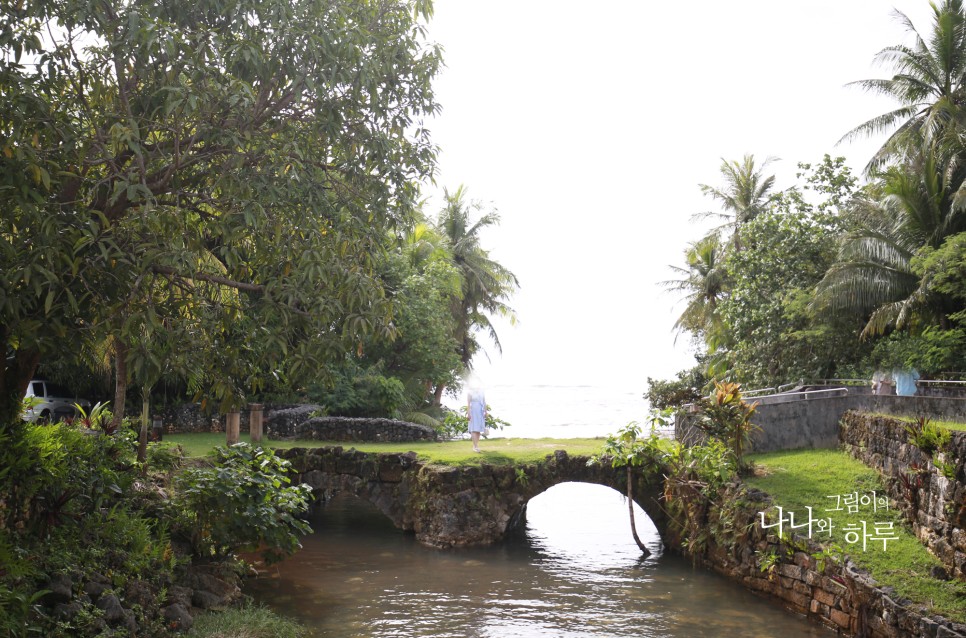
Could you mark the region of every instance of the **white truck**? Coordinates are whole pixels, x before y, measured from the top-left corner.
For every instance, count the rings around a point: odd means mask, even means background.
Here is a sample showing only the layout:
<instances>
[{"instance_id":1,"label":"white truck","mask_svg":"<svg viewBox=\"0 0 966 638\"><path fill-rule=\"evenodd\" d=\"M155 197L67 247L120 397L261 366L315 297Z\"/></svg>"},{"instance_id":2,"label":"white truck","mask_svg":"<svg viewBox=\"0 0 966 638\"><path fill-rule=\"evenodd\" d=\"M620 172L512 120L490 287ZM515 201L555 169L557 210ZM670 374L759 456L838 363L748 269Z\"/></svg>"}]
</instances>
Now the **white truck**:
<instances>
[{"instance_id":1,"label":"white truck","mask_svg":"<svg viewBox=\"0 0 966 638\"><path fill-rule=\"evenodd\" d=\"M25 421L35 422L39 421L48 422L56 422L68 417L76 416L75 404L79 404L85 411L89 411L91 403L87 400L79 398L64 387L45 380L31 380L26 391L25 399L34 399L30 408L25 409L23 417Z\"/></svg>"}]
</instances>

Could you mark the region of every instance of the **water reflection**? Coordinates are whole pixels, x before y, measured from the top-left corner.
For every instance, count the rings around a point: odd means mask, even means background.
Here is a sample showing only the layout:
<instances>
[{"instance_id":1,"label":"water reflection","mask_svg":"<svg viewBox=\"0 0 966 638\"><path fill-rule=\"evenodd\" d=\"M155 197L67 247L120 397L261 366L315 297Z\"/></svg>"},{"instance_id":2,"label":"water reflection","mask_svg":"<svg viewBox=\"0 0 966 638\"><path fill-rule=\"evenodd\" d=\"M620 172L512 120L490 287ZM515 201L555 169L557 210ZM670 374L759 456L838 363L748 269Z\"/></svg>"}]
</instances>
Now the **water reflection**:
<instances>
[{"instance_id":1,"label":"water reflection","mask_svg":"<svg viewBox=\"0 0 966 638\"><path fill-rule=\"evenodd\" d=\"M530 501L526 532L497 547L437 551L420 545L410 536L397 531L386 518L369 505L354 499L335 499L313 523L316 533L304 541L304 549L286 563L271 567L249 585L249 594L284 613L298 618L311 627L313 636L338 638L373 636L480 637L670 637L713 636L794 638L832 635L821 627L780 610L719 577L693 568L679 557L661 554L656 529L638 509L638 531L655 553L644 561L630 536L626 505L618 492L599 486L565 483Z\"/></svg>"}]
</instances>

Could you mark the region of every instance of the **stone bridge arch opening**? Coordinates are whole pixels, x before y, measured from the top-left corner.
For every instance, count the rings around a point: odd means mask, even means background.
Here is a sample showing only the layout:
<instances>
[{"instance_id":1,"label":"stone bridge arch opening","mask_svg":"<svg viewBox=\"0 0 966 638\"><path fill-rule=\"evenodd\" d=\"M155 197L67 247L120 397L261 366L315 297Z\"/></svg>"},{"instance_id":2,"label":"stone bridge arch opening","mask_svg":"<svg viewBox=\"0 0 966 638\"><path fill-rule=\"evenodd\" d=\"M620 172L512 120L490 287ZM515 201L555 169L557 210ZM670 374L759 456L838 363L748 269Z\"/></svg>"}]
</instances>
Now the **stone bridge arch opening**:
<instances>
[{"instance_id":1,"label":"stone bridge arch opening","mask_svg":"<svg viewBox=\"0 0 966 638\"><path fill-rule=\"evenodd\" d=\"M615 468L583 456L571 456L559 450L540 462L523 464L485 464L470 466L447 466L420 462L415 453L367 453L336 448L293 448L283 453L291 461L299 480L312 486L317 502L323 503L340 493L349 493L369 501L401 529L414 532L420 542L439 547L489 544L501 541L520 524L529 500L561 483L581 483L602 485L623 494L628 489L626 468ZM635 501L655 526L661 539L666 538L667 518L662 505L663 477L635 474L633 492Z\"/></svg>"},{"instance_id":2,"label":"stone bridge arch opening","mask_svg":"<svg viewBox=\"0 0 966 638\"><path fill-rule=\"evenodd\" d=\"M525 505L516 525L508 534L514 536L527 535L531 543L538 547L579 562L585 559L595 566L608 559L623 561L640 553L632 538L626 492L611 486L598 483L575 481L566 481L555 484L531 498ZM656 523L640 505L634 502L635 522L638 534L653 556L659 556L663 549L663 539Z\"/></svg>"}]
</instances>

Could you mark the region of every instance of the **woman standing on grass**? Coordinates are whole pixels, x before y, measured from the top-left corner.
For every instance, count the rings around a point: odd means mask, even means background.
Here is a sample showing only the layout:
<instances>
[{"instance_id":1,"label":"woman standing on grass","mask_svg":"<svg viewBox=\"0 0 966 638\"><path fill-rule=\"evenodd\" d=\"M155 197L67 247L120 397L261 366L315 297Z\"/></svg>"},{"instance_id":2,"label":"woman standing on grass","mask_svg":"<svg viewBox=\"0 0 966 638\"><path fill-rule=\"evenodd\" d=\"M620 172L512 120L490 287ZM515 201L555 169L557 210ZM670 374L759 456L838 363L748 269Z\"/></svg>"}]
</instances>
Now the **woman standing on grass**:
<instances>
[{"instance_id":1,"label":"woman standing on grass","mask_svg":"<svg viewBox=\"0 0 966 638\"><path fill-rule=\"evenodd\" d=\"M484 392L480 386L471 386L468 392L467 407L467 412L469 423L469 430L475 452L481 452L479 445L480 434L485 431L486 413L486 404Z\"/></svg>"}]
</instances>

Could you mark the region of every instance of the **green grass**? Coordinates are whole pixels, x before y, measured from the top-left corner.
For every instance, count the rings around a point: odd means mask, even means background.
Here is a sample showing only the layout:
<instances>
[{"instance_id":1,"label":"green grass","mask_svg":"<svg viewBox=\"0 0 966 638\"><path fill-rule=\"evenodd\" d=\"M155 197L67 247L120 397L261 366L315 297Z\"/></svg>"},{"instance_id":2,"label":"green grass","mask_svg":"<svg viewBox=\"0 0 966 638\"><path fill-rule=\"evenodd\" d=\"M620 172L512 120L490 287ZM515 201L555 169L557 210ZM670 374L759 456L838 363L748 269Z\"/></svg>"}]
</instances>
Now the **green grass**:
<instances>
[{"instance_id":1,"label":"green grass","mask_svg":"<svg viewBox=\"0 0 966 638\"><path fill-rule=\"evenodd\" d=\"M813 519L832 517L834 528L831 541L825 535L813 534L813 541L837 543L860 566L869 570L879 584L894 587L899 596L927 606L932 611L959 622L966 621L966 581L940 581L930 575L931 568L941 564L919 541L895 508L873 512L871 506L862 506L856 514L824 511L835 506L835 500L826 497L859 492L860 496L871 493L886 494L877 472L841 451L833 450L800 450L756 455L751 457L766 474L746 479L747 484L771 494L774 504L796 513L796 524L805 519L807 506L813 507ZM857 523L866 520L870 533L874 522L892 522L896 540L890 540L883 551L882 541L870 543L863 553L861 543L851 544L846 542L843 526Z\"/></svg>"},{"instance_id":2,"label":"green grass","mask_svg":"<svg viewBox=\"0 0 966 638\"><path fill-rule=\"evenodd\" d=\"M207 612L196 617L191 631L187 633L187 638L299 638L305 635L305 628L293 621L283 617L264 607L251 606L238 609L234 608L219 612Z\"/></svg>"},{"instance_id":3,"label":"green grass","mask_svg":"<svg viewBox=\"0 0 966 638\"><path fill-rule=\"evenodd\" d=\"M338 446L369 452L403 453L413 451L425 462L454 466L475 465L486 463L497 465L506 464L525 464L540 461L557 450L565 450L571 455L593 455L599 453L603 445L604 439L546 439L490 438L481 440L480 445L483 453L474 453L470 440L440 442L382 443L348 442L331 442L304 440L291 440L279 441L263 439L263 446L278 448ZM164 435L164 443L182 445L188 457L202 457L215 447L225 445L225 435L220 433ZM243 434L240 439L246 442L250 440L247 434Z\"/></svg>"},{"instance_id":4,"label":"green grass","mask_svg":"<svg viewBox=\"0 0 966 638\"><path fill-rule=\"evenodd\" d=\"M950 430L959 431L966 431L966 423L951 421L942 421L930 419L930 423ZM904 422L913 423L918 420L914 417L898 416L888 415L881 415Z\"/></svg>"}]
</instances>

